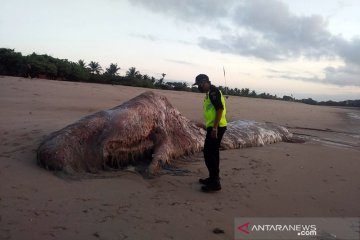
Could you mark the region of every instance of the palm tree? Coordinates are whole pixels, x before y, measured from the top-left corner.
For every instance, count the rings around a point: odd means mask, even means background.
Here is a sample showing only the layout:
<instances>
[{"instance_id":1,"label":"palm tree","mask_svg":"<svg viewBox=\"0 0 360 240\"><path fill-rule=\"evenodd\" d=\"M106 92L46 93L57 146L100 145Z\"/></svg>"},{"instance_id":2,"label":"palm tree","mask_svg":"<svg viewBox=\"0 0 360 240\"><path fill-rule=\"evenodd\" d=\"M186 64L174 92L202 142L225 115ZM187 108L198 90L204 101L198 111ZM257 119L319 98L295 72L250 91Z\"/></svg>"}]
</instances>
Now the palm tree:
<instances>
[{"instance_id":1,"label":"palm tree","mask_svg":"<svg viewBox=\"0 0 360 240\"><path fill-rule=\"evenodd\" d=\"M144 77L142 77L144 81L149 81L150 83L150 77L146 74L144 75L142 76Z\"/></svg>"},{"instance_id":2,"label":"palm tree","mask_svg":"<svg viewBox=\"0 0 360 240\"><path fill-rule=\"evenodd\" d=\"M117 66L119 65L111 63L109 67L109 68L106 69L106 73L110 75L113 75L114 76L119 74L117 73L120 69L121 68Z\"/></svg>"},{"instance_id":3,"label":"palm tree","mask_svg":"<svg viewBox=\"0 0 360 240\"><path fill-rule=\"evenodd\" d=\"M91 61L88 65L90 68L90 72L93 73L99 74L102 69L99 63L97 62Z\"/></svg>"},{"instance_id":4,"label":"palm tree","mask_svg":"<svg viewBox=\"0 0 360 240\"><path fill-rule=\"evenodd\" d=\"M161 88L164 86L165 86L164 81L164 79L166 75L165 73L160 74L162 75L162 79L161 77L155 84L156 87Z\"/></svg>"},{"instance_id":5,"label":"palm tree","mask_svg":"<svg viewBox=\"0 0 360 240\"><path fill-rule=\"evenodd\" d=\"M250 90L249 88L242 88L241 91L241 95L244 96L249 96Z\"/></svg>"},{"instance_id":6,"label":"palm tree","mask_svg":"<svg viewBox=\"0 0 360 240\"><path fill-rule=\"evenodd\" d=\"M253 89L249 95L251 97L256 97L257 95L256 91L254 90Z\"/></svg>"},{"instance_id":7,"label":"palm tree","mask_svg":"<svg viewBox=\"0 0 360 240\"><path fill-rule=\"evenodd\" d=\"M78 62L78 65L83 68L86 68L86 64L84 60L80 59Z\"/></svg>"},{"instance_id":8,"label":"palm tree","mask_svg":"<svg viewBox=\"0 0 360 240\"><path fill-rule=\"evenodd\" d=\"M162 75L162 79L163 81L166 75L165 73L160 74Z\"/></svg>"},{"instance_id":9,"label":"palm tree","mask_svg":"<svg viewBox=\"0 0 360 240\"><path fill-rule=\"evenodd\" d=\"M137 79L135 78L140 79L141 77L141 75L139 71L137 71L135 67L131 67L126 73L126 77L133 79Z\"/></svg>"}]
</instances>

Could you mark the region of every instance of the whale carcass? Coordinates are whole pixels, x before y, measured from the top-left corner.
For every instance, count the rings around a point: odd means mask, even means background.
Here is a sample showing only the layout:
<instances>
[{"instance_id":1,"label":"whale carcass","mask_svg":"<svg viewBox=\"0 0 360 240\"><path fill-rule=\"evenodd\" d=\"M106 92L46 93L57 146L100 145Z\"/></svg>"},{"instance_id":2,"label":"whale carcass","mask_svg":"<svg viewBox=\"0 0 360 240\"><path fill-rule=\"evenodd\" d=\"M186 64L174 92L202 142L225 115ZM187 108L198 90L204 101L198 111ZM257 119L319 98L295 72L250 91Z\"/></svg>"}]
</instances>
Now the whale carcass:
<instances>
[{"instance_id":1,"label":"whale carcass","mask_svg":"<svg viewBox=\"0 0 360 240\"><path fill-rule=\"evenodd\" d=\"M142 94L112 109L101 111L82 118L76 122L46 137L37 150L37 159L39 164L49 170L62 171L69 174L84 172L95 173L101 170L111 168L122 168L131 164L136 165L138 162L148 160L147 172L153 173L166 164L170 164L173 159L198 152L202 150L206 132L184 116L170 104L167 98L149 91ZM222 142L222 149L230 149L255 146L260 146L271 143L290 140L292 135L286 128L272 123L261 123L253 121L236 121L229 123Z\"/></svg>"}]
</instances>

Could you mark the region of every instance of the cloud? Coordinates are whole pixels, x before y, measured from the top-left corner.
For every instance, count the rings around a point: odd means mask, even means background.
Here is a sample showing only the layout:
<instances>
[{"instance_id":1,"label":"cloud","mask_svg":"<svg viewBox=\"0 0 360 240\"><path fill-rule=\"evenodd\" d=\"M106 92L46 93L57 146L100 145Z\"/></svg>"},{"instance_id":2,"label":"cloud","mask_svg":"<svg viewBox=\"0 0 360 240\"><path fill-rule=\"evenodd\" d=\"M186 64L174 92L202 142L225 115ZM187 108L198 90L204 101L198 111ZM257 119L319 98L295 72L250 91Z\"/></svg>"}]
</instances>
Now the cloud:
<instances>
[{"instance_id":1,"label":"cloud","mask_svg":"<svg viewBox=\"0 0 360 240\"><path fill-rule=\"evenodd\" d=\"M289 55L285 49L280 47L272 42L254 33L249 32L241 35L224 35L219 39L212 39L205 37L199 38L199 45L203 48L214 51L219 51L223 53L237 54L243 56L250 56L259 58L270 61L286 59L287 55ZM292 54L295 55L295 53Z\"/></svg>"},{"instance_id":2,"label":"cloud","mask_svg":"<svg viewBox=\"0 0 360 240\"><path fill-rule=\"evenodd\" d=\"M155 36L150 34L131 34L132 37L138 38L151 41L156 41L160 40Z\"/></svg>"},{"instance_id":3,"label":"cloud","mask_svg":"<svg viewBox=\"0 0 360 240\"><path fill-rule=\"evenodd\" d=\"M230 3L234 2L234 0L224 0L220 1L216 0L183 0L179 1L175 0L132 0L128 2L132 3L131 4L143 7L152 11L174 17L183 21L191 22L196 21L211 21L215 19L223 17L228 15L228 7Z\"/></svg>"},{"instance_id":4,"label":"cloud","mask_svg":"<svg viewBox=\"0 0 360 240\"><path fill-rule=\"evenodd\" d=\"M340 56L346 61L344 62L356 64L360 66L360 40L359 38L355 38L351 41L347 41L341 38L337 38L334 42L335 47L338 54Z\"/></svg>"},{"instance_id":5,"label":"cloud","mask_svg":"<svg viewBox=\"0 0 360 240\"><path fill-rule=\"evenodd\" d=\"M137 38L142 39L147 41L156 42L164 41L169 42L174 42L185 45L194 45L194 43L187 41L179 39L162 38L154 35L152 34L135 34L136 33L128 35L134 38Z\"/></svg>"},{"instance_id":6,"label":"cloud","mask_svg":"<svg viewBox=\"0 0 360 240\"><path fill-rule=\"evenodd\" d=\"M290 11L289 7L281 0L228 0L224 1L212 0L185 0L181 1L169 0L134 0L130 2L155 12L163 14L185 23L205 25L221 31L216 34L199 37L198 45L202 48L213 51L257 58L269 61L280 61L305 57L311 59L336 58L341 57L344 61L345 67L324 69L326 79L310 78L294 78L289 75L289 79L327 83L342 85L350 85L359 86L360 82L358 78L360 70L360 39L346 40L340 36L333 35L328 29L328 20L320 15L299 16Z\"/></svg>"},{"instance_id":7,"label":"cloud","mask_svg":"<svg viewBox=\"0 0 360 240\"><path fill-rule=\"evenodd\" d=\"M170 59L163 59L166 61L178 64L193 66L198 66L195 64L190 62L178 60Z\"/></svg>"},{"instance_id":8,"label":"cloud","mask_svg":"<svg viewBox=\"0 0 360 240\"><path fill-rule=\"evenodd\" d=\"M325 69L325 73L326 75L324 81L324 82L341 86L355 86L360 87L360 66L355 64L349 63L348 64L342 67L337 68L329 67Z\"/></svg>"},{"instance_id":9,"label":"cloud","mask_svg":"<svg viewBox=\"0 0 360 240\"><path fill-rule=\"evenodd\" d=\"M221 37L212 37L204 36L199 38L199 46L208 50L241 55L244 56L252 56L270 61L281 60L303 56L311 58L329 57L336 56L336 51L334 51L334 36L327 30L328 22L321 15L299 16L293 14L285 3L279 0L239 0L241 1L229 0L222 1L214 0L185 0L181 1L169 0L134 0L130 3L170 17L185 22L210 26L222 32Z\"/></svg>"},{"instance_id":10,"label":"cloud","mask_svg":"<svg viewBox=\"0 0 360 240\"><path fill-rule=\"evenodd\" d=\"M304 56L311 58L316 58L334 55L332 39L333 37L327 29L328 22L322 17L318 15L306 16L297 16L291 13L288 7L283 2L276 0L243 0L240 5L236 7L231 16L229 16L239 33L230 32L218 38L200 38L200 46L211 50L257 57L267 60L279 60Z\"/></svg>"},{"instance_id":11,"label":"cloud","mask_svg":"<svg viewBox=\"0 0 360 240\"><path fill-rule=\"evenodd\" d=\"M310 77L306 77L297 73L286 71L270 71L274 73L273 75L269 75L266 77L271 79L274 78L278 78L292 80L296 80L308 82L314 82L323 83L323 80L314 75Z\"/></svg>"},{"instance_id":12,"label":"cloud","mask_svg":"<svg viewBox=\"0 0 360 240\"><path fill-rule=\"evenodd\" d=\"M328 67L323 70L325 74L325 78L322 79L310 73L305 74L308 75L313 75L309 77L304 76L304 74L300 74L292 72L286 71L271 70L267 70L273 74L266 76L269 78L279 78L292 80L296 80L308 82L313 82L325 84L331 84L339 86L351 86L360 87L360 70L359 65L353 64L347 64L343 66L336 68L332 67Z\"/></svg>"}]
</instances>

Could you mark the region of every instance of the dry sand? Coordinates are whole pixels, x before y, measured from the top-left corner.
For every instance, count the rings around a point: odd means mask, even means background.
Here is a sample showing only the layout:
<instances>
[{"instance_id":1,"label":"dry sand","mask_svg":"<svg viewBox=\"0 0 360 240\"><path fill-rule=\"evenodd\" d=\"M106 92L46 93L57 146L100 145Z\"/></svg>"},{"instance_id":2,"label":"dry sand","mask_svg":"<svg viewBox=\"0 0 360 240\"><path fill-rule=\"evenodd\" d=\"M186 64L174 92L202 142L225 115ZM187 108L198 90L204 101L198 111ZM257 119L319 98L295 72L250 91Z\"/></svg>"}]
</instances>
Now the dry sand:
<instances>
[{"instance_id":1,"label":"dry sand","mask_svg":"<svg viewBox=\"0 0 360 240\"><path fill-rule=\"evenodd\" d=\"M73 180L42 169L36 165L36 149L44 136L69 124L88 114L113 107L147 90L141 88L8 77L0 77L0 105L1 109L0 132L0 239L233 239L234 217L349 217L360 216L360 136L359 110L305 105L298 103L238 97L230 97L227 101L229 120L246 119L275 122L289 127L291 131L309 139L305 144L281 143L261 147L226 151L221 152L221 172L223 191L207 195L199 191L198 178L207 176L201 152L188 159L195 160L180 165L181 169L188 170L186 176L166 174L152 179L145 179L137 173L129 171L119 171L112 177ZM202 94L154 90L168 97L171 103L191 120L202 121ZM213 234L214 227L224 230L224 234Z\"/></svg>"}]
</instances>

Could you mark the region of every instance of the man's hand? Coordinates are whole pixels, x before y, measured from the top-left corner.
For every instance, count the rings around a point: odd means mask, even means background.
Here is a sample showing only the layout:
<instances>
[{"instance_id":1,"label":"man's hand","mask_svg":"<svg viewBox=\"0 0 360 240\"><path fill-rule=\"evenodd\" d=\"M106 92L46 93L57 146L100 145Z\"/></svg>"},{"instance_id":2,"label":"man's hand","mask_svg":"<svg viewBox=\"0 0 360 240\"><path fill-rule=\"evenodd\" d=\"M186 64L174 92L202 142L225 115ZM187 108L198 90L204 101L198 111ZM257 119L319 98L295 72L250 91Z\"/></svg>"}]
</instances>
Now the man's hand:
<instances>
[{"instance_id":1,"label":"man's hand","mask_svg":"<svg viewBox=\"0 0 360 240\"><path fill-rule=\"evenodd\" d=\"M211 133L211 137L213 138L217 138L218 129L217 128L213 128Z\"/></svg>"},{"instance_id":2,"label":"man's hand","mask_svg":"<svg viewBox=\"0 0 360 240\"><path fill-rule=\"evenodd\" d=\"M205 130L206 130L206 128L205 124L199 122L195 122L195 124L196 126Z\"/></svg>"}]
</instances>

